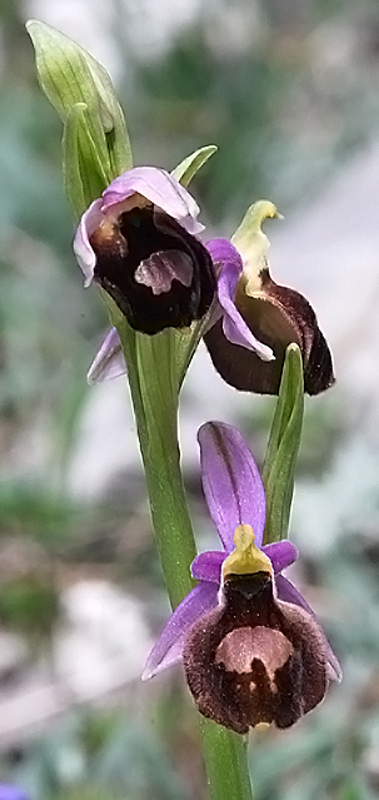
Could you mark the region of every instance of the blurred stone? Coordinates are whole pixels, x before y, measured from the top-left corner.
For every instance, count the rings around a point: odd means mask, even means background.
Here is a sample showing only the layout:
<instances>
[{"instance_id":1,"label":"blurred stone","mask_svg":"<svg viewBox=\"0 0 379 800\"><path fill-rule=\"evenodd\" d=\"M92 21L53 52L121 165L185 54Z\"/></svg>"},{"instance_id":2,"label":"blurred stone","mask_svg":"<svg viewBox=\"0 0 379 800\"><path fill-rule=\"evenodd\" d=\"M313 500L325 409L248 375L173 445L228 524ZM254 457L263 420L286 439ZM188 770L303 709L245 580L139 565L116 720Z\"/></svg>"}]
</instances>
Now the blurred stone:
<instances>
[{"instance_id":1,"label":"blurred stone","mask_svg":"<svg viewBox=\"0 0 379 800\"><path fill-rule=\"evenodd\" d=\"M5 536L0 539L0 586L3 581L9 581L9 579L20 578L33 572L34 571L41 574L47 572L49 568L49 560L46 552L42 546L34 540L24 535L14 536Z\"/></svg>"},{"instance_id":2,"label":"blurred stone","mask_svg":"<svg viewBox=\"0 0 379 800\"><path fill-rule=\"evenodd\" d=\"M71 690L79 701L94 699L101 695L107 694L140 676L145 661L152 644L148 631L141 602L116 586L104 580L83 580L74 584L63 592L61 597L65 618L63 625L58 629L54 638L54 656L57 673L63 685Z\"/></svg>"},{"instance_id":3,"label":"blurred stone","mask_svg":"<svg viewBox=\"0 0 379 800\"><path fill-rule=\"evenodd\" d=\"M120 485L120 474L123 474L124 496L135 501L138 479L143 480L142 466L126 376L92 386L88 391L88 398L84 406L68 466L67 477L67 487L71 495L82 500L92 501L111 494L114 486ZM226 385L215 371L203 346L201 346L195 357L183 387L181 399L180 433L181 447L185 460L185 468L198 468L198 451L196 437L198 427L210 418L223 419L236 423L241 414L251 403L251 397L246 394L240 394Z\"/></svg>"},{"instance_id":4,"label":"blurred stone","mask_svg":"<svg viewBox=\"0 0 379 800\"><path fill-rule=\"evenodd\" d=\"M337 176L319 197L305 209L299 209L279 225L276 223L266 227L272 243L270 257L275 280L290 285L306 295L316 309L321 327L333 350L337 380L336 391L342 390L351 393L353 401L358 400L370 405L370 399L379 388L379 371L377 364L379 349L379 319L376 311L379 299L379 273L378 264L379 242L378 210L379 204L379 141L371 144L349 164L345 164Z\"/></svg>"},{"instance_id":5,"label":"blurred stone","mask_svg":"<svg viewBox=\"0 0 379 800\"><path fill-rule=\"evenodd\" d=\"M26 643L22 637L8 631L0 630L0 688L2 684L7 685L9 681L15 678L25 665L27 660L28 650Z\"/></svg>"},{"instance_id":6,"label":"blurred stone","mask_svg":"<svg viewBox=\"0 0 379 800\"><path fill-rule=\"evenodd\" d=\"M53 632L51 653L34 664L28 663L29 652L23 638L0 630L0 747L16 744L48 727L54 717L65 713L75 702L108 701L113 693L123 692L131 682L138 680L152 643L147 627L142 603L106 580L80 580L62 592L61 600L66 619ZM22 680L17 679L22 669Z\"/></svg>"}]
</instances>

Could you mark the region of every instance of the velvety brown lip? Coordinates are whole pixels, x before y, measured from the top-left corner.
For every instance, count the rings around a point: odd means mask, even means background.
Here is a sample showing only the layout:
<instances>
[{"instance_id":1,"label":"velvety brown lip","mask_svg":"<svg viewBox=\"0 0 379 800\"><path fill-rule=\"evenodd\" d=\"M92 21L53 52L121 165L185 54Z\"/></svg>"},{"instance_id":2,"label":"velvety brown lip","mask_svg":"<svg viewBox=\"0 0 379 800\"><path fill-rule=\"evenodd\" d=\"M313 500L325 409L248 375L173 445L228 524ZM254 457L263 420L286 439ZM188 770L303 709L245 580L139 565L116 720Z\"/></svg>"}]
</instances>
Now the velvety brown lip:
<instances>
[{"instance_id":1,"label":"velvety brown lip","mask_svg":"<svg viewBox=\"0 0 379 800\"><path fill-rule=\"evenodd\" d=\"M117 221L101 227L91 236L90 242L96 256L94 279L111 295L134 329L152 335L168 327L187 327L194 320L201 319L209 308L215 294L216 282L211 257L200 241L190 234L175 220L162 211L150 205L142 208L138 207L122 214Z\"/></svg>"},{"instance_id":2,"label":"velvety brown lip","mask_svg":"<svg viewBox=\"0 0 379 800\"><path fill-rule=\"evenodd\" d=\"M247 576L235 576L224 584L223 602L193 625L186 640L183 657L187 680L199 711L216 722L239 733L247 733L249 728L262 724L273 724L279 728L289 727L319 703L323 698L329 683L325 645L316 622L303 608L274 599L272 579L265 572ZM240 590L245 580L249 585L248 591ZM255 580L257 584L257 592L251 589Z\"/></svg>"},{"instance_id":3,"label":"velvety brown lip","mask_svg":"<svg viewBox=\"0 0 379 800\"><path fill-rule=\"evenodd\" d=\"M262 360L256 353L244 347L232 343L225 337L220 319L204 337L208 349L215 367L225 381L239 390L265 394L278 394L286 347L292 342L298 344L302 353L304 368L304 388L308 394L315 395L329 388L334 382L332 359L328 345L318 325L315 313L308 301L298 292L290 288L275 284L266 268L260 272L261 290L256 296L248 296L239 288L236 293L235 304L242 317L256 338L273 349L275 360L267 362Z\"/></svg>"}]
</instances>

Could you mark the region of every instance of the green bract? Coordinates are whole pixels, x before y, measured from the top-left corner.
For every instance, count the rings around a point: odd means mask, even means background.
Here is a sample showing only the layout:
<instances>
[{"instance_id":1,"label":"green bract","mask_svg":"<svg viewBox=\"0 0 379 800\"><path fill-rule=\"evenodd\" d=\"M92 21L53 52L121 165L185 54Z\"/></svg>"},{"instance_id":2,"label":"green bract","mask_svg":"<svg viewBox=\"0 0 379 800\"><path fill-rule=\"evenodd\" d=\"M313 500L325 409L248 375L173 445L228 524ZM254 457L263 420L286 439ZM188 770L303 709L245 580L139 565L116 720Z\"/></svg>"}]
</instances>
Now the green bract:
<instances>
[{"instance_id":1,"label":"green bract","mask_svg":"<svg viewBox=\"0 0 379 800\"><path fill-rule=\"evenodd\" d=\"M304 387L302 355L299 348L296 344L292 344L287 347L281 382L262 474L266 495L267 511L264 538L264 545L287 537L292 498L294 487L294 477L296 464L301 438L304 409Z\"/></svg>"},{"instance_id":2,"label":"green bract","mask_svg":"<svg viewBox=\"0 0 379 800\"><path fill-rule=\"evenodd\" d=\"M171 173L173 177L185 187L187 187L192 179L198 171L217 150L217 146L213 145L205 146L199 149L183 160Z\"/></svg>"}]
</instances>

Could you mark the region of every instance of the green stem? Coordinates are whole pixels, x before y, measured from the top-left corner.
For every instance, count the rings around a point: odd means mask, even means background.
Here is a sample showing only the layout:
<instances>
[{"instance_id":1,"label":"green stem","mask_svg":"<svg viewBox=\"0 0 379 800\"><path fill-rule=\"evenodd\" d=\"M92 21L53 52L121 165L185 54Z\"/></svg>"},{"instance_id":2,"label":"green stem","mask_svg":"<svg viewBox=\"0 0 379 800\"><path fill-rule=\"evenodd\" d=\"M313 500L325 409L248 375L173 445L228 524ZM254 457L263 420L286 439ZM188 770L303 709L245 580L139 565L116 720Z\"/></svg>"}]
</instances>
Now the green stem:
<instances>
[{"instance_id":1,"label":"green stem","mask_svg":"<svg viewBox=\"0 0 379 800\"><path fill-rule=\"evenodd\" d=\"M153 524L164 577L171 604L174 609L194 585L189 567L196 554L196 550L180 465L180 455L177 436L178 390L172 385L173 391L166 391L169 384L175 384L175 377L167 374L170 369L171 358L162 358L162 345L170 343L155 337L142 337L129 331L122 339L127 351L128 374L147 486Z\"/></svg>"},{"instance_id":2,"label":"green stem","mask_svg":"<svg viewBox=\"0 0 379 800\"><path fill-rule=\"evenodd\" d=\"M203 750L210 793L212 800L253 800L253 796L247 761L247 749L248 739L229 731L213 722L202 718L200 725L201 730Z\"/></svg>"},{"instance_id":3,"label":"green stem","mask_svg":"<svg viewBox=\"0 0 379 800\"><path fill-rule=\"evenodd\" d=\"M176 344L170 336L141 337L132 331L118 318L112 318L117 325L128 365L128 373L148 491L153 523L165 581L173 609L194 586L190 571L190 565L196 553L195 543L181 471L177 432L178 402L178 371L173 368L175 358L167 351ZM201 734L208 783L212 800L252 800L252 795L246 753L246 743L243 738L201 717ZM171 384L171 391L166 390Z\"/></svg>"}]
</instances>

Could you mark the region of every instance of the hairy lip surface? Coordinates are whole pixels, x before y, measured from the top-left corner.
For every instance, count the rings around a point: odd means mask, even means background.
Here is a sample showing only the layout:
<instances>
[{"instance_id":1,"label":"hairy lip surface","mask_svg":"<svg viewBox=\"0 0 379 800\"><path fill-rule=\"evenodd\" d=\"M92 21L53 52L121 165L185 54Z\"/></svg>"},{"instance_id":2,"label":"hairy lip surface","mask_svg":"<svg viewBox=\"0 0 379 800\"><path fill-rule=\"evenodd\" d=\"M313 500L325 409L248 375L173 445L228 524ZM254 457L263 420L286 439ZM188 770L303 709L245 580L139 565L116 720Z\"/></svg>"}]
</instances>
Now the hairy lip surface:
<instances>
[{"instance_id":1,"label":"hairy lip surface","mask_svg":"<svg viewBox=\"0 0 379 800\"><path fill-rule=\"evenodd\" d=\"M94 278L111 296L134 329L152 335L168 327L187 327L195 320L201 319L209 309L216 290L216 280L210 255L202 243L175 220L162 211L151 206L138 207L122 213L117 220L107 220L90 236L90 243L96 256L96 265L94 269Z\"/></svg>"}]
</instances>

